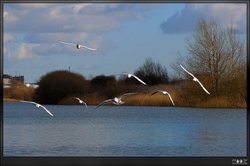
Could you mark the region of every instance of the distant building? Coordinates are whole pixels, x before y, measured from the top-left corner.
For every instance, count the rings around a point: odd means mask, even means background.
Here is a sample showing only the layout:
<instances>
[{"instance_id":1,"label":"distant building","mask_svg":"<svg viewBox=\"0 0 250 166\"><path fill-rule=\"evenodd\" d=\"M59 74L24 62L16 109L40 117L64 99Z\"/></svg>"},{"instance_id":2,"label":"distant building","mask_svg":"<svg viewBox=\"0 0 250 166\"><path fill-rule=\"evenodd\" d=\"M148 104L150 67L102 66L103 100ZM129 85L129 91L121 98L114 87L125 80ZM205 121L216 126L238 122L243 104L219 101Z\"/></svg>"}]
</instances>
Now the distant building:
<instances>
[{"instance_id":1,"label":"distant building","mask_svg":"<svg viewBox=\"0 0 250 166\"><path fill-rule=\"evenodd\" d=\"M39 85L35 83L26 83L25 85L26 87L37 88L39 87Z\"/></svg>"},{"instance_id":2,"label":"distant building","mask_svg":"<svg viewBox=\"0 0 250 166\"><path fill-rule=\"evenodd\" d=\"M24 76L15 76L13 77L12 78L12 79L19 82L20 83L24 84Z\"/></svg>"},{"instance_id":3,"label":"distant building","mask_svg":"<svg viewBox=\"0 0 250 166\"><path fill-rule=\"evenodd\" d=\"M10 88L11 87L11 83L12 77L6 74L4 74L3 77L3 87L6 88Z\"/></svg>"},{"instance_id":4,"label":"distant building","mask_svg":"<svg viewBox=\"0 0 250 166\"><path fill-rule=\"evenodd\" d=\"M24 82L24 76L13 76L15 77L5 74L3 76L3 87L5 88L9 88L15 85L18 85L22 84L23 86Z\"/></svg>"}]
</instances>

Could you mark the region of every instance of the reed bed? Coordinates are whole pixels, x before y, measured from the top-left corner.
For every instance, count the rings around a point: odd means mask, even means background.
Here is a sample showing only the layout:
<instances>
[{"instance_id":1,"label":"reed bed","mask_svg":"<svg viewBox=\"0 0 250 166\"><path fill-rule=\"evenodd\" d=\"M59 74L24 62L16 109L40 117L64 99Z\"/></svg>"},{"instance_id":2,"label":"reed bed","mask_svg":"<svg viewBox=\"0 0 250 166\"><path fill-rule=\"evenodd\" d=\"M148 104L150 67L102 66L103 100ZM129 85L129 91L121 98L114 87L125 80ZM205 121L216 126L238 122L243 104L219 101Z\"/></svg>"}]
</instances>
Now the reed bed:
<instances>
[{"instance_id":1,"label":"reed bed","mask_svg":"<svg viewBox=\"0 0 250 166\"><path fill-rule=\"evenodd\" d=\"M173 105L168 95L164 95L161 93L157 93L151 96L151 93L157 90L164 90L170 93L174 102L176 107L190 107L213 108L247 108L247 104L246 99L241 94L231 96L225 94L217 97L213 95L208 95L201 90L199 86L196 88L190 89L188 83L182 83L178 84L166 84L151 86L120 87L116 87L112 90L112 94L107 95L98 91L98 89L83 93L75 94L71 94L67 96L60 100L57 104L75 105L79 105L79 101L72 97L78 97L89 105L97 105L101 103L101 102L110 98L124 94L124 93L137 92L138 94L126 97L121 100L125 101L124 105L131 106L173 106ZM35 89L29 88L23 86L19 86L15 88L9 89L8 93L6 92L3 99L4 102L14 102L20 100L33 100L32 97Z\"/></svg>"},{"instance_id":2,"label":"reed bed","mask_svg":"<svg viewBox=\"0 0 250 166\"><path fill-rule=\"evenodd\" d=\"M215 98L210 98L207 100L200 103L197 103L196 106L198 107L215 108L246 108L246 102L242 100L235 98L234 99L223 96Z\"/></svg>"},{"instance_id":3,"label":"reed bed","mask_svg":"<svg viewBox=\"0 0 250 166\"><path fill-rule=\"evenodd\" d=\"M190 107L213 108L247 108L246 101L239 97L228 97L223 96L217 97L204 94L200 93L195 94L189 93L184 89L184 91L182 85L177 86L175 85L159 85L155 86L151 86L146 89L142 89L138 94L126 97L122 100L125 102L124 105L129 106L173 106L173 105L168 95L164 95L161 93L157 93L151 96L151 93L157 90L165 90L169 92L174 102L176 107ZM72 97L76 96L80 98L89 105L98 105L103 101L109 99L105 96L100 96L97 92L92 94L80 95L72 95L65 98L57 104L79 104L79 102ZM106 105L113 105L111 103Z\"/></svg>"},{"instance_id":4,"label":"reed bed","mask_svg":"<svg viewBox=\"0 0 250 166\"><path fill-rule=\"evenodd\" d=\"M18 100L17 99L9 98L3 98L3 102L17 102Z\"/></svg>"},{"instance_id":5,"label":"reed bed","mask_svg":"<svg viewBox=\"0 0 250 166\"><path fill-rule=\"evenodd\" d=\"M141 95L141 94L139 95L131 96L124 99L125 103L124 105L139 106L172 106L172 104L168 96L160 94L156 94L152 96L147 94L145 95Z\"/></svg>"}]
</instances>

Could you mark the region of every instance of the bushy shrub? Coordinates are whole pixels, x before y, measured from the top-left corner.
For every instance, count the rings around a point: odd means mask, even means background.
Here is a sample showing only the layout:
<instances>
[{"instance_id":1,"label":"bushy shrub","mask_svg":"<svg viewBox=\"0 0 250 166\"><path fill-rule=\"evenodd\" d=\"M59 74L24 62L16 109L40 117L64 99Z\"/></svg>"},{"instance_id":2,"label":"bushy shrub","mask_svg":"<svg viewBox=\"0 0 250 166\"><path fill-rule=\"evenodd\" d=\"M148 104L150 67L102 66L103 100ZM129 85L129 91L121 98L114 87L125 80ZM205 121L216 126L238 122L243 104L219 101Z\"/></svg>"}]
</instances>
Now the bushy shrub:
<instances>
[{"instance_id":1,"label":"bushy shrub","mask_svg":"<svg viewBox=\"0 0 250 166\"><path fill-rule=\"evenodd\" d=\"M116 80L114 76L109 76L99 75L101 76L97 76L92 79L90 83L92 86L101 86L105 87L108 86L112 86L116 84Z\"/></svg>"},{"instance_id":2,"label":"bushy shrub","mask_svg":"<svg viewBox=\"0 0 250 166\"><path fill-rule=\"evenodd\" d=\"M42 76L39 82L38 81L39 87L36 89L35 94L35 101L37 101L44 104L57 104L59 101L67 96L75 94L75 95L79 95L84 94L87 90L88 86L87 82L83 76L79 74L68 71L62 71L64 70L60 71L56 71L45 74L47 75Z\"/></svg>"}]
</instances>

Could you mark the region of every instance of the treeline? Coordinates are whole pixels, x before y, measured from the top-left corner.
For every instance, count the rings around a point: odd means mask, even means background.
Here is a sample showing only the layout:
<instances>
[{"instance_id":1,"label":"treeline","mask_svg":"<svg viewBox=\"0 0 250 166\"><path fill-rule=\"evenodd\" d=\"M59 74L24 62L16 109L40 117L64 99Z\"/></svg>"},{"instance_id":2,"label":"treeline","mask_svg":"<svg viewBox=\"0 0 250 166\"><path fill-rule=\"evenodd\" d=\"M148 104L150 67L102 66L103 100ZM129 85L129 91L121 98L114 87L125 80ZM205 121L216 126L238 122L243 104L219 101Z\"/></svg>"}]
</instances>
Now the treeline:
<instances>
[{"instance_id":1,"label":"treeline","mask_svg":"<svg viewBox=\"0 0 250 166\"><path fill-rule=\"evenodd\" d=\"M38 102L50 104L74 104L79 102L72 97L78 97L85 101L86 103L95 105L100 103L100 102L109 98L112 98L121 94L133 91L140 92L144 88L139 85L131 83L127 84L126 79L122 80L118 80L113 76L105 76L103 75L97 76L90 80L86 80L82 75L81 81L74 81L78 74L67 71L56 71L52 73L54 74L71 75L70 84L65 83L67 78L66 77L62 77L56 80L57 84L47 86L46 83L51 81L52 77L48 79L46 76L43 78L39 84L39 88L35 91L34 95L34 99ZM59 88L54 88L55 85ZM49 95L51 97L45 97Z\"/></svg>"},{"instance_id":2,"label":"treeline","mask_svg":"<svg viewBox=\"0 0 250 166\"><path fill-rule=\"evenodd\" d=\"M76 96L79 97L89 104L99 104L103 100L117 96L118 96L124 93L134 92L143 93L148 91L148 86L143 85L138 81L134 78L128 78L127 75L121 73L121 75L99 75L89 80L85 79L85 77L77 73L72 72L64 70L65 71L57 71L51 72L41 77L40 81L38 82L39 86L35 91L33 99L38 102L46 104L72 104L78 102L72 97ZM158 84L165 84L169 83L167 71L165 67L149 58L145 60L144 64L135 71L135 74L143 80L146 80L147 84L151 86Z\"/></svg>"},{"instance_id":3,"label":"treeline","mask_svg":"<svg viewBox=\"0 0 250 166\"><path fill-rule=\"evenodd\" d=\"M192 81L192 79L185 79L173 80L167 83L145 86L136 82L128 82L129 78L121 78L117 79L113 76L105 76L103 75L97 76L90 80L87 80L79 74L67 71L54 71L43 76L39 82L39 88L31 90L30 88L24 87L15 88L15 98L31 100L44 104L78 104L78 101L73 98L75 96L80 98L90 105L96 105L104 100L118 96L124 93L137 92L140 94L126 98L125 99L125 105L150 106L172 106L171 102L167 96L160 94L152 95L150 94L156 90L165 90L169 92L174 100L175 106L194 107L217 107L246 108L246 83L244 87L242 83L245 81L244 77L240 76L234 80L225 80L223 88L221 90L221 95L215 96L211 82L206 75L200 75L196 77L206 86L211 95L207 95L196 82ZM32 91L23 91L23 88Z\"/></svg>"},{"instance_id":4,"label":"treeline","mask_svg":"<svg viewBox=\"0 0 250 166\"><path fill-rule=\"evenodd\" d=\"M17 86L14 88L8 89L9 93L9 97L24 100L32 100L44 104L78 104L78 101L73 98L75 96L80 98L90 105L96 105L105 100L126 93L133 92L137 92L140 94L123 99L126 101L125 105L150 106L172 106L171 102L167 96L160 94L152 95L150 94L156 90L165 90L170 93L175 103L175 106L194 107L223 107L246 108L246 82L244 86L244 81L246 81L242 75L232 80L227 80L223 81L224 85L221 89L221 95L215 97L211 81L207 75L200 75L196 77L206 86L211 95L207 95L196 82L192 81L192 78L184 79L177 79L169 81L165 83L150 85L146 86L132 78L128 78L124 77L118 78L114 76L107 76L103 75L97 76L90 80L85 79L81 74L68 71L53 71L43 76L38 83L40 88L34 89L23 86Z\"/></svg>"}]
</instances>

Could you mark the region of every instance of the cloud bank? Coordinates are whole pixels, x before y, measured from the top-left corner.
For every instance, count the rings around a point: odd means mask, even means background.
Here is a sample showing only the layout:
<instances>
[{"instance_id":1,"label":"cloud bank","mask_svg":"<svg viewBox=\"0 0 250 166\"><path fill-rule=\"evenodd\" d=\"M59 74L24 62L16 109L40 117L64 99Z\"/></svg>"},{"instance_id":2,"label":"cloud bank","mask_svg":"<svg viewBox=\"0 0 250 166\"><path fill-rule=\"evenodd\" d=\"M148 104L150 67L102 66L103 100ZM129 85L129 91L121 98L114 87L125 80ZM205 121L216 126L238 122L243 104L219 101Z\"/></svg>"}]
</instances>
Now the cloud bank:
<instances>
[{"instance_id":1,"label":"cloud bank","mask_svg":"<svg viewBox=\"0 0 250 166\"><path fill-rule=\"evenodd\" d=\"M182 33L194 31L198 23L201 18L208 20L214 19L215 20L219 23L222 28L226 28L230 27L234 28L237 32L242 33L246 33L246 4L240 3L223 3L225 4L217 3L203 3L201 4L187 4L180 12L176 12L175 15L171 16L172 17L167 18L167 20L162 22L160 26L161 30L165 33Z\"/></svg>"},{"instance_id":2,"label":"cloud bank","mask_svg":"<svg viewBox=\"0 0 250 166\"><path fill-rule=\"evenodd\" d=\"M13 4L4 4L4 53L9 54L6 57L19 60L24 59L31 58L32 52L34 55L41 56L51 54L71 54L73 50L68 47L62 46L58 46L59 41L65 41L83 44L101 50L105 46L104 35L122 25L123 21L133 19L131 20L141 19L149 7L142 8L140 11L137 10L139 6L134 4L106 3L101 4L97 3L72 3L68 4L40 3L15 3ZM22 57L16 51L21 51L22 53L27 54ZM33 48L39 43L39 47Z\"/></svg>"}]
</instances>

